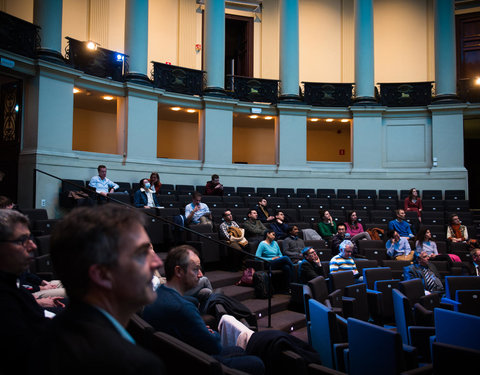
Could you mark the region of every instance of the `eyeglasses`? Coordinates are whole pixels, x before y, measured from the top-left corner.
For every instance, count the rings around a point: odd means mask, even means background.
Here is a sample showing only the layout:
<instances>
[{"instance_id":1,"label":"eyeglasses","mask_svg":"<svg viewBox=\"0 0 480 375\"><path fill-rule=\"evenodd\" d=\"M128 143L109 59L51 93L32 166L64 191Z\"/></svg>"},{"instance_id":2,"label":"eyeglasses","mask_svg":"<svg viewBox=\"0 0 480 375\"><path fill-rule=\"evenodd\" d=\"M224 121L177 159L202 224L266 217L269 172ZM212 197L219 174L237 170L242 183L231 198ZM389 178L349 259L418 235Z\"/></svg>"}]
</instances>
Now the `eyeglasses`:
<instances>
[{"instance_id":1,"label":"eyeglasses","mask_svg":"<svg viewBox=\"0 0 480 375\"><path fill-rule=\"evenodd\" d=\"M7 243L12 243L18 245L24 246L25 247L28 243L29 241L33 241L34 237L31 233L30 235L24 235L17 239L11 240L6 240L0 241L0 242Z\"/></svg>"}]
</instances>

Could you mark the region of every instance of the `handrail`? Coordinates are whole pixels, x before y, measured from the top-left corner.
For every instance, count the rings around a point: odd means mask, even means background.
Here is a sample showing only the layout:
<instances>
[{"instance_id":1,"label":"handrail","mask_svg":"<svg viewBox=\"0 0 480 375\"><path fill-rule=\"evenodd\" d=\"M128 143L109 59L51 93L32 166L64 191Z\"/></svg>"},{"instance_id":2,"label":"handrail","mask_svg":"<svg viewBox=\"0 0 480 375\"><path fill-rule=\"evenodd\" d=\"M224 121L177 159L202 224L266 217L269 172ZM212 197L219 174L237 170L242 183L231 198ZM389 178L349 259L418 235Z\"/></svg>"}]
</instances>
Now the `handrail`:
<instances>
[{"instance_id":1,"label":"handrail","mask_svg":"<svg viewBox=\"0 0 480 375\"><path fill-rule=\"evenodd\" d=\"M207 239L219 245L225 246L230 251L240 252L249 257L263 262L268 264L268 275L269 279L268 292L268 328L271 328L271 295L270 291L271 285L271 261L261 258L242 249L236 249L229 245L229 244L213 238L211 238L204 234L187 227L182 226L165 218L144 210L143 211L146 215L164 222L168 224ZM59 177L34 167L33 172L33 194L34 192L33 201L35 203L36 195L36 171L63 182L66 181ZM69 184L96 197L97 193L84 187L79 185L72 181L68 181ZM107 199L128 208L136 209L136 207L113 198L107 196Z\"/></svg>"}]
</instances>

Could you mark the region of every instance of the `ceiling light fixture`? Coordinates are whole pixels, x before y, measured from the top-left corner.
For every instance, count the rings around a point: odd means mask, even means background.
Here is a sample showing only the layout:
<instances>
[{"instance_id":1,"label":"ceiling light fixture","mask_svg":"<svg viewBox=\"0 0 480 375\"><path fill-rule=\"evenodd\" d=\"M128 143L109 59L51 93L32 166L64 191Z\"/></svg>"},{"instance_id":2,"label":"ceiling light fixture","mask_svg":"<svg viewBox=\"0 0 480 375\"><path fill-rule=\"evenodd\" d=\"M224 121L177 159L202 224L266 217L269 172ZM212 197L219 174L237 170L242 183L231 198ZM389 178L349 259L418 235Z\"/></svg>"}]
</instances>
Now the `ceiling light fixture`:
<instances>
[{"instance_id":1,"label":"ceiling light fixture","mask_svg":"<svg viewBox=\"0 0 480 375\"><path fill-rule=\"evenodd\" d=\"M73 89L73 93L75 94L81 92L81 90L77 88L74 87Z\"/></svg>"},{"instance_id":2,"label":"ceiling light fixture","mask_svg":"<svg viewBox=\"0 0 480 375\"><path fill-rule=\"evenodd\" d=\"M274 118L271 116L267 116L263 118L266 120L270 120Z\"/></svg>"},{"instance_id":3,"label":"ceiling light fixture","mask_svg":"<svg viewBox=\"0 0 480 375\"><path fill-rule=\"evenodd\" d=\"M109 101L113 100L114 98L114 97L109 95L105 95L104 97L103 95L103 99Z\"/></svg>"},{"instance_id":4,"label":"ceiling light fixture","mask_svg":"<svg viewBox=\"0 0 480 375\"><path fill-rule=\"evenodd\" d=\"M181 107L171 107L170 109L173 111L180 111L181 109Z\"/></svg>"},{"instance_id":5,"label":"ceiling light fixture","mask_svg":"<svg viewBox=\"0 0 480 375\"><path fill-rule=\"evenodd\" d=\"M258 115L250 115L249 117L252 119L254 119L258 118Z\"/></svg>"},{"instance_id":6,"label":"ceiling light fixture","mask_svg":"<svg viewBox=\"0 0 480 375\"><path fill-rule=\"evenodd\" d=\"M344 123L351 121L348 119L342 119L341 122Z\"/></svg>"},{"instance_id":7,"label":"ceiling light fixture","mask_svg":"<svg viewBox=\"0 0 480 375\"><path fill-rule=\"evenodd\" d=\"M326 119L326 122L332 122L335 120L333 119L330 118Z\"/></svg>"},{"instance_id":8,"label":"ceiling light fixture","mask_svg":"<svg viewBox=\"0 0 480 375\"><path fill-rule=\"evenodd\" d=\"M189 113L194 113L197 111L194 109L187 109L186 111Z\"/></svg>"},{"instance_id":9,"label":"ceiling light fixture","mask_svg":"<svg viewBox=\"0 0 480 375\"><path fill-rule=\"evenodd\" d=\"M316 122L320 120L317 118L312 118L310 119L312 122Z\"/></svg>"}]
</instances>

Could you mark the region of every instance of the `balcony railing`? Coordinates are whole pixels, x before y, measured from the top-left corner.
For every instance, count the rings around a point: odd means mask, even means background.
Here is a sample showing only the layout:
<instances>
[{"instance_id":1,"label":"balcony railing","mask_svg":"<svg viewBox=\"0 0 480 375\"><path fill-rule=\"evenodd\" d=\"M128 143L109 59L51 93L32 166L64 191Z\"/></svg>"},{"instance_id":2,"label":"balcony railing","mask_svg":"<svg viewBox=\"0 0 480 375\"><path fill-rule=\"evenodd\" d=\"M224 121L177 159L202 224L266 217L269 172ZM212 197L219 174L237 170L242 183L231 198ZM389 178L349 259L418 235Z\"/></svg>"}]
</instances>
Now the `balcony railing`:
<instances>
[{"instance_id":1,"label":"balcony railing","mask_svg":"<svg viewBox=\"0 0 480 375\"><path fill-rule=\"evenodd\" d=\"M153 74L154 86L168 91L178 93L190 95L202 95L204 76L204 71L177 66L156 62L152 62L153 66Z\"/></svg>"},{"instance_id":2,"label":"balcony railing","mask_svg":"<svg viewBox=\"0 0 480 375\"><path fill-rule=\"evenodd\" d=\"M408 83L380 83L380 101L382 105L393 107L416 106L425 106L431 104L432 98L432 82L412 82Z\"/></svg>"},{"instance_id":3,"label":"balcony railing","mask_svg":"<svg viewBox=\"0 0 480 375\"><path fill-rule=\"evenodd\" d=\"M261 102L275 104L278 100L278 87L279 81L277 80L252 78L253 77L247 77L227 75L226 80L226 88L231 96L242 101L253 102Z\"/></svg>"},{"instance_id":4,"label":"balcony railing","mask_svg":"<svg viewBox=\"0 0 480 375\"><path fill-rule=\"evenodd\" d=\"M458 91L458 95L461 100L465 102L476 103L480 103L480 86L477 82L477 78L469 78L463 79L458 80L458 85L457 89Z\"/></svg>"},{"instance_id":5,"label":"balcony railing","mask_svg":"<svg viewBox=\"0 0 480 375\"><path fill-rule=\"evenodd\" d=\"M88 74L104 78L108 78L117 81L123 81L124 79L123 75L126 69L126 63L127 56L120 53L102 48L97 46L93 49L89 49L86 42L79 41L73 38L67 37L68 43L66 50L66 58L68 63L74 68L82 71Z\"/></svg>"},{"instance_id":6,"label":"balcony railing","mask_svg":"<svg viewBox=\"0 0 480 375\"><path fill-rule=\"evenodd\" d=\"M303 95L305 103L316 106L337 107L347 107L352 104L353 88L353 84L349 83L329 83L307 82L302 82L303 86Z\"/></svg>"},{"instance_id":7,"label":"balcony railing","mask_svg":"<svg viewBox=\"0 0 480 375\"><path fill-rule=\"evenodd\" d=\"M39 47L40 43L38 32L39 27L33 24L3 12L0 12L0 49L2 49L28 57L33 58L36 56L36 49Z\"/></svg>"}]
</instances>

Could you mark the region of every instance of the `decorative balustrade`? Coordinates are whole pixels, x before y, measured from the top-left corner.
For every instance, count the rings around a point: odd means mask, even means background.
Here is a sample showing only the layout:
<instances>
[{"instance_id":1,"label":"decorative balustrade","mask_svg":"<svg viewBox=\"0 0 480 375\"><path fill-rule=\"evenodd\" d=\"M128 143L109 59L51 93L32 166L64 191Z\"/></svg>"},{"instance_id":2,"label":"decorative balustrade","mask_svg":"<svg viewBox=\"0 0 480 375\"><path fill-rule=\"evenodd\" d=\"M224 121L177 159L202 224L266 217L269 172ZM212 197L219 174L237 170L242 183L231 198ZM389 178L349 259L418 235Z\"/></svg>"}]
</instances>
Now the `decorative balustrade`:
<instances>
[{"instance_id":1,"label":"decorative balustrade","mask_svg":"<svg viewBox=\"0 0 480 375\"><path fill-rule=\"evenodd\" d=\"M3 12L0 12L0 49L2 49L28 57L33 58L36 56L36 49L39 47L40 43L38 32L39 27L33 24Z\"/></svg>"},{"instance_id":2,"label":"decorative balustrade","mask_svg":"<svg viewBox=\"0 0 480 375\"><path fill-rule=\"evenodd\" d=\"M458 80L458 84L457 89L459 98L464 102L479 103L480 101L480 84L478 84L476 78L469 78L463 79Z\"/></svg>"},{"instance_id":3,"label":"decorative balustrade","mask_svg":"<svg viewBox=\"0 0 480 375\"><path fill-rule=\"evenodd\" d=\"M270 79L262 79L247 77L227 75L226 80L226 88L230 96L231 96L242 101L253 102L262 102L274 104L278 102L278 89L279 81Z\"/></svg>"},{"instance_id":4,"label":"decorative balustrade","mask_svg":"<svg viewBox=\"0 0 480 375\"><path fill-rule=\"evenodd\" d=\"M407 83L380 83L380 101L381 105L393 107L416 106L425 106L431 104L432 98L432 82L411 82Z\"/></svg>"},{"instance_id":5,"label":"decorative balustrade","mask_svg":"<svg viewBox=\"0 0 480 375\"><path fill-rule=\"evenodd\" d=\"M66 48L66 60L74 68L82 71L88 74L104 78L108 78L117 81L124 81L124 72L128 69L127 64L127 56L123 54L96 46L92 49L87 47L87 42L79 41L70 37L66 37L68 44Z\"/></svg>"},{"instance_id":6,"label":"decorative balustrade","mask_svg":"<svg viewBox=\"0 0 480 375\"><path fill-rule=\"evenodd\" d=\"M202 95L204 83L204 71L177 66L156 62L152 62L153 66L153 78L154 86L172 92L190 95Z\"/></svg>"},{"instance_id":7,"label":"decorative balustrade","mask_svg":"<svg viewBox=\"0 0 480 375\"><path fill-rule=\"evenodd\" d=\"M353 84L349 83L330 83L308 82L302 82L303 86L303 97L306 104L317 106L332 107L347 107L352 104L353 90Z\"/></svg>"}]
</instances>

